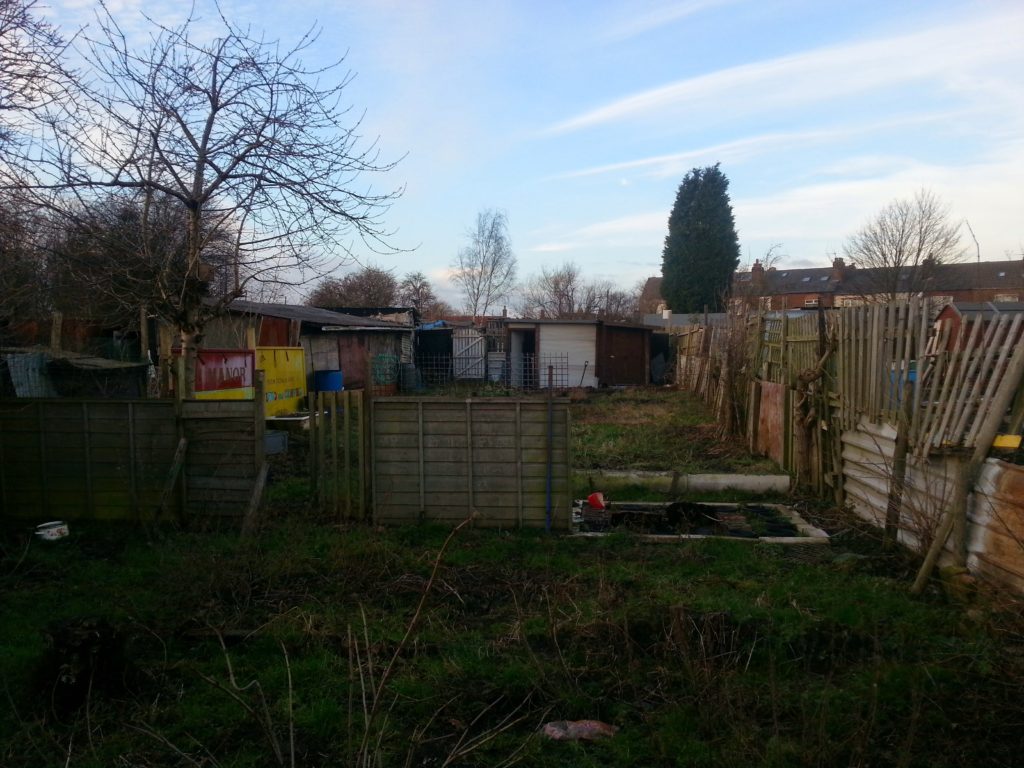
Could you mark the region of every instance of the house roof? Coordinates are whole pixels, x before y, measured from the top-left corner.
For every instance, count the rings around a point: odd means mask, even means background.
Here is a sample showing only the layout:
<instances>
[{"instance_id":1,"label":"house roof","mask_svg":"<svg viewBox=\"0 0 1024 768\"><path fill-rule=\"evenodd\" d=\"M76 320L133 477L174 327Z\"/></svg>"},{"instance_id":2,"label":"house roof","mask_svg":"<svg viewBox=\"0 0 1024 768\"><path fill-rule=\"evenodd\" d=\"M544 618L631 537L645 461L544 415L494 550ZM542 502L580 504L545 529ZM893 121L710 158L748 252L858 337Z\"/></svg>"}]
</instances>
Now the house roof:
<instances>
[{"instance_id":1,"label":"house roof","mask_svg":"<svg viewBox=\"0 0 1024 768\"><path fill-rule=\"evenodd\" d=\"M373 328L407 330L407 326L391 322L341 313L309 306L252 302L238 299L231 302L228 308L234 312L294 320L319 326Z\"/></svg>"}]
</instances>

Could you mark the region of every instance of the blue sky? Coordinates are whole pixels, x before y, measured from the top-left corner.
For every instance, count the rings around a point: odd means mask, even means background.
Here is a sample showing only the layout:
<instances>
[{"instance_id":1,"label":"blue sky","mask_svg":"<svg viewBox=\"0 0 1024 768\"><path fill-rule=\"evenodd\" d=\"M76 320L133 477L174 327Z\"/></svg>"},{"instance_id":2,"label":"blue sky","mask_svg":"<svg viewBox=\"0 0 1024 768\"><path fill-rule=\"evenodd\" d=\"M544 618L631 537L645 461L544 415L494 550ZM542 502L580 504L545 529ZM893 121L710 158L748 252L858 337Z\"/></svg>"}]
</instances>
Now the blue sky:
<instances>
[{"instance_id":1,"label":"blue sky","mask_svg":"<svg viewBox=\"0 0 1024 768\"><path fill-rule=\"evenodd\" d=\"M226 16L290 42L315 23L324 29L316 52L325 61L347 52L346 65L358 74L347 92L356 111L365 110L363 133L378 140L386 159L406 156L390 175L373 180L379 190L405 185L406 191L386 216L396 247L415 251L382 258L366 251L365 260L401 272L424 270L451 301L458 297L446 284L448 267L480 208L506 210L522 276L565 261L577 262L591 278L611 279L625 288L660 271L661 250L675 193L687 169L719 162L728 178L744 260L753 260L778 242L785 266L825 266L857 228L889 201L928 188L950 204L953 218L970 221L985 260L1020 256L1024 243L1024 5L1018 1L838 2L827 0L687 0L683 2L426 1L406 0L247 2L223 1ZM174 21L188 6L165 0L112 0L111 11L131 31L142 9L156 18ZM89 20L93 3L85 0L49 0L53 20L70 29Z\"/></svg>"}]
</instances>

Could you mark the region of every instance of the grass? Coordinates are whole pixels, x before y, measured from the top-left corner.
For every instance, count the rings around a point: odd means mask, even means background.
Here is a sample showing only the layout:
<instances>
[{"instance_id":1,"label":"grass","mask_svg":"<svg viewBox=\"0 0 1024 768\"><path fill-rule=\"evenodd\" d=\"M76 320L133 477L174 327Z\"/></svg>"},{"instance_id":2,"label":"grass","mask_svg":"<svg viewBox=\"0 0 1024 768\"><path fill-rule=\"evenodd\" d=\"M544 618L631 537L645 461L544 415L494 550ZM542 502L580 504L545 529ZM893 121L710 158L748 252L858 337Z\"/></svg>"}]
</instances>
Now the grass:
<instances>
[{"instance_id":1,"label":"grass","mask_svg":"<svg viewBox=\"0 0 1024 768\"><path fill-rule=\"evenodd\" d=\"M742 444L735 440L720 440L717 435L718 427L704 403L690 394L670 389L654 387L594 393L572 407L573 458L576 469L659 470L687 473L718 472L770 473L779 471L771 461L749 456Z\"/></svg>"},{"instance_id":2,"label":"grass","mask_svg":"<svg viewBox=\"0 0 1024 768\"><path fill-rule=\"evenodd\" d=\"M907 597L902 563L858 538L859 558L806 564L781 547L718 540L671 547L643 545L626 534L595 541L467 529L456 535L442 558L412 634L403 641L449 531L433 528L343 529L290 519L243 543L232 534L165 532L158 542L121 527L75 524L70 539L47 544L7 531L0 568L0 681L6 691L0 713L0 764L7 766L288 765L293 748L297 765L527 765L538 766L899 765L903 766L1014 765L1019 758L1023 671L1019 625L1003 622L993 629L990 613L951 604L938 592L918 601ZM616 738L596 743L557 743L536 736L548 720L596 718L622 728ZM70 628L79 634L74 653L57 654L45 640ZM393 657L391 675L381 686L382 673ZM113 641L98 642L106 626Z\"/></svg>"}]
</instances>

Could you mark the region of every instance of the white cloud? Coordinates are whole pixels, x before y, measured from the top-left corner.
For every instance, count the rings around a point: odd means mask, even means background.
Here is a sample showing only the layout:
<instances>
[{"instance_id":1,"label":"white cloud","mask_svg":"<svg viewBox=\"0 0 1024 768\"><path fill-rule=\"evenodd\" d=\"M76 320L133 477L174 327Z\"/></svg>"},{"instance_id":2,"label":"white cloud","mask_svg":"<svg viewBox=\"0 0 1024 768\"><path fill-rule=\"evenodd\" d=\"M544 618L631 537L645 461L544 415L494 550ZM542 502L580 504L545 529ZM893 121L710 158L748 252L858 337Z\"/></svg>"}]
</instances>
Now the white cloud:
<instances>
[{"instance_id":1,"label":"white cloud","mask_svg":"<svg viewBox=\"0 0 1024 768\"><path fill-rule=\"evenodd\" d=\"M591 167L554 176L555 179L577 178L633 170L647 171L646 175L653 177L676 177L695 166L720 162L733 165L773 152L793 148L804 148L813 143L831 143L850 137L862 137L871 133L925 123L935 123L953 118L958 113L944 112L894 118L889 120L849 125L838 128L830 128L761 134L696 149Z\"/></svg>"},{"instance_id":2,"label":"white cloud","mask_svg":"<svg viewBox=\"0 0 1024 768\"><path fill-rule=\"evenodd\" d=\"M634 37L664 26L676 23L688 17L723 6L734 4L739 0L687 0L687 1L659 5L645 12L636 14L626 19L620 18L614 21L602 36L608 40L619 40Z\"/></svg>"},{"instance_id":3,"label":"white cloud","mask_svg":"<svg viewBox=\"0 0 1024 768\"><path fill-rule=\"evenodd\" d=\"M928 79L936 80L946 88L971 96L976 83L986 85L988 95L995 93L1019 115L1023 107L1004 90L1021 66L1022 54L1019 44L1019 30L1024 27L1024 12L1018 10L995 14L964 23L950 24L908 34L833 46L737 66L642 91L556 123L546 131L552 134L563 134L623 120L657 114L661 120L685 107L687 117L714 115L718 120L744 113L770 112L849 97L861 92L894 87Z\"/></svg>"}]
</instances>

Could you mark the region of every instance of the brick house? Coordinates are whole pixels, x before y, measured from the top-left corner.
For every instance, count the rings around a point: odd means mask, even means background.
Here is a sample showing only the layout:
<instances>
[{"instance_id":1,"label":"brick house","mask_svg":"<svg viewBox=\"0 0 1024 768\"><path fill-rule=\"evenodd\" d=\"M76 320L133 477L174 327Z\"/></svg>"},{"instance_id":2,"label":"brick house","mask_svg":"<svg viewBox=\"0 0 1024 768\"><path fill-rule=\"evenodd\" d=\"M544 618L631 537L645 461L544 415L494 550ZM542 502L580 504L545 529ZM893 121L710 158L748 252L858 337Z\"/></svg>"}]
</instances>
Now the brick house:
<instances>
[{"instance_id":1,"label":"brick house","mask_svg":"<svg viewBox=\"0 0 1024 768\"><path fill-rule=\"evenodd\" d=\"M859 305L875 301L919 295L931 297L936 305L944 305L955 301L1004 303L1024 300L1024 260L987 261L950 264L926 263L900 271L856 268L837 256L830 267L797 269L765 267L757 260L749 272L737 272L733 282L731 303L767 310L828 308ZM645 294L660 290L660 278L650 278L645 287Z\"/></svg>"}]
</instances>

